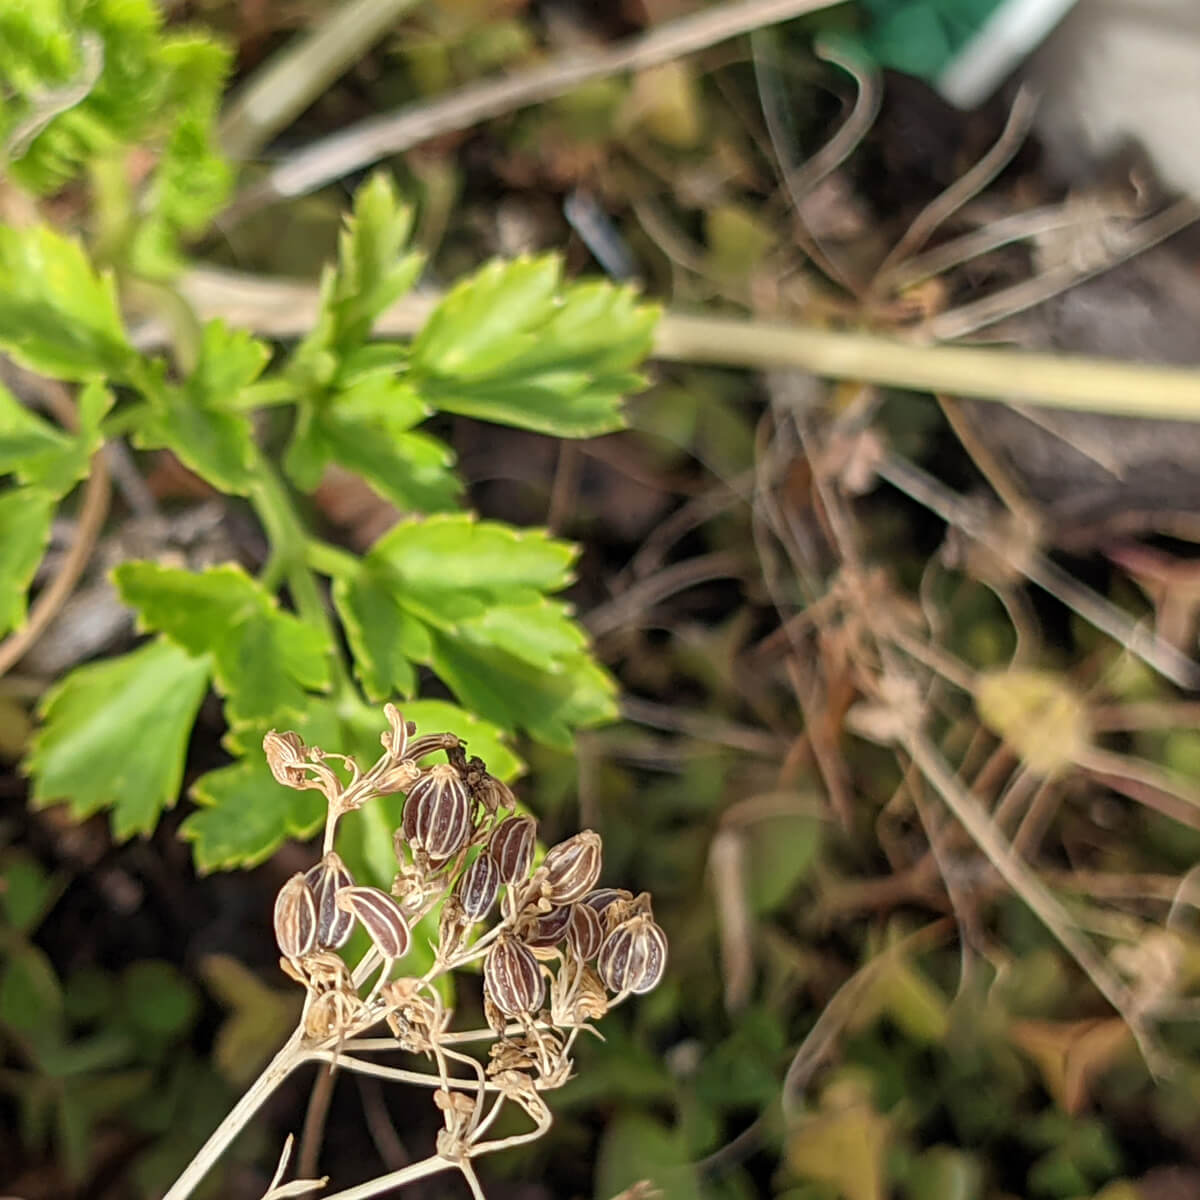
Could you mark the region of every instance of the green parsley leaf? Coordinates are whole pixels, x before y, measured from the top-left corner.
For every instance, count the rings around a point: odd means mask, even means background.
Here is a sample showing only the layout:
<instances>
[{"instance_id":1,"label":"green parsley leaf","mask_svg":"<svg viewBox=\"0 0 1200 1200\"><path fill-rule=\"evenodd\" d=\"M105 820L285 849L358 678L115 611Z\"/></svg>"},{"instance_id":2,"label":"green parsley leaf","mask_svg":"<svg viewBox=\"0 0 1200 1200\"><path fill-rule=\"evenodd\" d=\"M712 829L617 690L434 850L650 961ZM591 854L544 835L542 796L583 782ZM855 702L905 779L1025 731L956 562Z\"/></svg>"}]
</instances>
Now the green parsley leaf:
<instances>
[{"instance_id":1,"label":"green parsley leaf","mask_svg":"<svg viewBox=\"0 0 1200 1200\"><path fill-rule=\"evenodd\" d=\"M92 381L81 391L77 408L80 428L76 435L67 435L28 409L0 385L0 474L12 473L23 483L34 484L61 499L89 472L91 458L101 443L100 423L112 405L112 394L97 381Z\"/></svg>"},{"instance_id":2,"label":"green parsley leaf","mask_svg":"<svg viewBox=\"0 0 1200 1200\"><path fill-rule=\"evenodd\" d=\"M589 660L585 633L572 619L566 605L545 595L569 584L575 548L538 530L521 530L456 514L401 522L382 537L356 567L335 579L333 594L364 689L373 700L394 693L411 694L416 686L415 665L432 665L463 705L505 729L523 728L549 744L569 746L573 727L598 723L615 716L614 687L606 673Z\"/></svg>"},{"instance_id":3,"label":"green parsley leaf","mask_svg":"<svg viewBox=\"0 0 1200 1200\"><path fill-rule=\"evenodd\" d=\"M36 738L27 764L33 777L33 802L37 808L64 801L77 821L110 807L113 836L121 840L153 831L163 809L173 806L180 787L188 739L199 707L208 688L210 660L194 657L165 639L158 639L128 654L76 668L44 698L40 711L44 723Z\"/></svg>"},{"instance_id":4,"label":"green parsley leaf","mask_svg":"<svg viewBox=\"0 0 1200 1200\"><path fill-rule=\"evenodd\" d=\"M142 562L127 562L115 569L114 578L123 600L138 610L143 626L160 631L192 654L212 655L216 688L226 699L230 723L273 719L305 711L311 700L304 689L323 689L329 686L328 646L323 633L281 609L273 597L236 565L220 565L199 573Z\"/></svg>"},{"instance_id":5,"label":"green parsley leaf","mask_svg":"<svg viewBox=\"0 0 1200 1200\"><path fill-rule=\"evenodd\" d=\"M0 635L22 625L26 617L26 596L48 541L57 499L49 492L41 488L23 487L0 493Z\"/></svg>"},{"instance_id":6,"label":"green parsley leaf","mask_svg":"<svg viewBox=\"0 0 1200 1200\"><path fill-rule=\"evenodd\" d=\"M260 751L257 756L206 773L190 788L190 795L201 808L187 817L180 828L181 836L192 843L196 867L201 873L256 865L268 859L287 837L307 839L319 830L325 818L325 798L318 791L297 791L276 783Z\"/></svg>"},{"instance_id":7,"label":"green parsley leaf","mask_svg":"<svg viewBox=\"0 0 1200 1200\"><path fill-rule=\"evenodd\" d=\"M553 256L492 263L454 288L442 300L412 345L409 382L432 407L558 436L592 436L623 427L621 398L644 383L634 369L650 348L657 309L637 302L634 291L602 283L561 284L561 262Z\"/></svg>"},{"instance_id":8,"label":"green parsley leaf","mask_svg":"<svg viewBox=\"0 0 1200 1200\"><path fill-rule=\"evenodd\" d=\"M0 225L0 346L26 367L56 378L81 381L104 375L124 381L138 358L122 327L112 278L96 274L79 244L42 226L19 230Z\"/></svg>"},{"instance_id":9,"label":"green parsley leaf","mask_svg":"<svg viewBox=\"0 0 1200 1200\"><path fill-rule=\"evenodd\" d=\"M266 345L240 330L230 330L218 319L206 324L196 367L180 386L170 385L148 372L145 388L153 415L138 431L139 446L167 446L191 469L222 491L245 495L254 480L253 464L255 453L249 417L228 409L232 402L259 377L271 354Z\"/></svg>"}]
</instances>

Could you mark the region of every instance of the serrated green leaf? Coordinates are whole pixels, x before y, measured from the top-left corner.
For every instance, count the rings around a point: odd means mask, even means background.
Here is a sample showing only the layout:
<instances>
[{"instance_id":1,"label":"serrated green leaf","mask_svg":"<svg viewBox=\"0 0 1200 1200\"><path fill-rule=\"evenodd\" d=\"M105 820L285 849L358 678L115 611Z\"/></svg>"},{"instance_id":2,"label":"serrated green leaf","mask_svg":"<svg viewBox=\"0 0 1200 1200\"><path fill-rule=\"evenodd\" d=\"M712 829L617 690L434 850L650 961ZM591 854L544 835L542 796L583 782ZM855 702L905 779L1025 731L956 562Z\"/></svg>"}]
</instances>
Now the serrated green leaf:
<instances>
[{"instance_id":1,"label":"serrated green leaf","mask_svg":"<svg viewBox=\"0 0 1200 1200\"><path fill-rule=\"evenodd\" d=\"M199 136L209 149L208 158L216 161L211 127L231 56L208 36L164 31L159 7L150 0L94 0L66 5L29 0L0 8L0 77L5 79L8 102L0 112L0 140L9 140L12 176L22 185L39 192L54 191L70 179L85 164L134 144L156 148L165 142L164 154L140 216L153 223L165 217L181 229L196 229L225 198L214 193L210 165L197 168L195 139ZM72 101L46 113L48 96L67 93ZM182 125L188 147L171 146Z\"/></svg>"},{"instance_id":2,"label":"serrated green leaf","mask_svg":"<svg viewBox=\"0 0 1200 1200\"><path fill-rule=\"evenodd\" d=\"M209 685L209 659L193 657L172 643L160 638L130 653L75 669L48 694L40 709L43 722L26 765L33 778L33 802L38 808L64 801L77 821L109 807L114 836L120 840L152 831L163 809L173 806L181 783L186 748L196 713Z\"/></svg>"},{"instance_id":3,"label":"serrated green leaf","mask_svg":"<svg viewBox=\"0 0 1200 1200\"><path fill-rule=\"evenodd\" d=\"M384 310L412 287L424 262L420 254L402 255L413 229L413 208L400 201L390 177L377 171L356 193L353 215L348 219L339 241L339 269L331 307L336 343L344 349L365 342L376 319Z\"/></svg>"},{"instance_id":4,"label":"serrated green leaf","mask_svg":"<svg viewBox=\"0 0 1200 1200\"><path fill-rule=\"evenodd\" d=\"M327 407L315 411L298 424L284 464L295 483L306 489L314 488L327 464L333 461L365 479L378 494L404 512L436 512L454 508L462 486L452 469L454 455L445 444L426 434L390 430L386 425L348 419L335 408Z\"/></svg>"},{"instance_id":5,"label":"serrated green leaf","mask_svg":"<svg viewBox=\"0 0 1200 1200\"><path fill-rule=\"evenodd\" d=\"M381 701L396 693L407 698L414 693L417 680L413 663L428 662L432 656L432 644L425 626L401 607L389 582L363 567L353 577L334 579L332 592L335 606L344 627L354 660L356 673L368 698L374 701Z\"/></svg>"},{"instance_id":6,"label":"serrated green leaf","mask_svg":"<svg viewBox=\"0 0 1200 1200\"><path fill-rule=\"evenodd\" d=\"M81 381L103 375L118 380L126 378L138 357L122 328L112 279L96 274L79 244L43 226L19 230L0 225L0 345L26 367L56 378Z\"/></svg>"},{"instance_id":7,"label":"serrated green leaf","mask_svg":"<svg viewBox=\"0 0 1200 1200\"><path fill-rule=\"evenodd\" d=\"M634 370L649 350L658 310L637 302L634 292L605 283L561 284L559 259L548 257L492 263L453 289L438 306L411 347L411 384L435 408L561 436L591 436L623 427L620 405L622 397L643 383Z\"/></svg>"},{"instance_id":8,"label":"serrated green leaf","mask_svg":"<svg viewBox=\"0 0 1200 1200\"><path fill-rule=\"evenodd\" d=\"M189 794L200 807L182 823L180 835L192 843L197 869L202 873L239 867L250 867L267 860L284 840L290 837L306 839L317 833L325 818L325 801L320 792L291 790L275 782L260 751L258 756L206 773L194 783Z\"/></svg>"},{"instance_id":9,"label":"serrated green leaf","mask_svg":"<svg viewBox=\"0 0 1200 1200\"><path fill-rule=\"evenodd\" d=\"M323 632L279 609L276 600L238 566L227 564L196 573L145 562L128 562L116 568L113 576L124 601L137 609L143 626L162 632L190 653L212 655L216 687L226 699L231 723L262 720L304 711L310 701L304 689L323 689L329 685L328 647Z\"/></svg>"},{"instance_id":10,"label":"serrated green leaf","mask_svg":"<svg viewBox=\"0 0 1200 1200\"><path fill-rule=\"evenodd\" d=\"M222 491L244 494L253 482L255 452L249 417L228 409L240 393L257 379L271 354L267 346L242 331L230 330L218 319L206 324L197 366L179 387L159 381L147 383L147 394L153 417L138 430L138 445L168 447L191 469Z\"/></svg>"},{"instance_id":11,"label":"serrated green leaf","mask_svg":"<svg viewBox=\"0 0 1200 1200\"><path fill-rule=\"evenodd\" d=\"M538 529L519 529L496 522L480 521L461 513L400 522L378 539L369 552L368 559L403 582L406 589L432 594L462 591L489 598L501 597L508 589L526 588L552 592L568 585L577 552L574 546Z\"/></svg>"},{"instance_id":12,"label":"serrated green leaf","mask_svg":"<svg viewBox=\"0 0 1200 1200\"><path fill-rule=\"evenodd\" d=\"M550 675L499 649L434 632L434 668L465 706L508 729L522 728L543 743L569 751L573 744L573 729L598 725L616 719L616 686L608 674L586 654L564 657L557 662L558 671Z\"/></svg>"},{"instance_id":13,"label":"serrated green leaf","mask_svg":"<svg viewBox=\"0 0 1200 1200\"><path fill-rule=\"evenodd\" d=\"M65 434L26 408L0 386L0 474L12 472L22 483L37 485L59 499L89 472L91 457L101 443L100 422L112 406L113 396L99 381L92 381L81 390L77 407L80 428L74 435Z\"/></svg>"},{"instance_id":14,"label":"serrated green leaf","mask_svg":"<svg viewBox=\"0 0 1200 1200\"><path fill-rule=\"evenodd\" d=\"M56 504L54 496L43 488L24 487L0 493L0 634L23 625L26 617L27 594L48 541Z\"/></svg>"}]
</instances>

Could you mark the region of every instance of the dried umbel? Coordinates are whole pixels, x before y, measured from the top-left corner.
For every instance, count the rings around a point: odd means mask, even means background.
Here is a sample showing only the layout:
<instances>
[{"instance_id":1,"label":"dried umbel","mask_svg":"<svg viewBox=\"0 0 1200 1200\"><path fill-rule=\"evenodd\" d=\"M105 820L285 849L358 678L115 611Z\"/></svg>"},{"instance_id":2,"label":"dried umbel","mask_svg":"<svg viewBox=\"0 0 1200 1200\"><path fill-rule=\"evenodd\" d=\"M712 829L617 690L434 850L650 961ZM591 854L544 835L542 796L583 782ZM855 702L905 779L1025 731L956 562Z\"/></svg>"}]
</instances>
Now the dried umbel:
<instances>
[{"instance_id":1,"label":"dried umbel","mask_svg":"<svg viewBox=\"0 0 1200 1200\"><path fill-rule=\"evenodd\" d=\"M542 864L542 869L545 874L545 895L553 904L564 905L583 898L595 885L600 874L602 845L599 835L591 830L586 830L549 849Z\"/></svg>"},{"instance_id":2,"label":"dried umbel","mask_svg":"<svg viewBox=\"0 0 1200 1200\"><path fill-rule=\"evenodd\" d=\"M450 764L439 764L424 772L409 789L404 809L403 826L404 837L413 849L423 851L434 864L446 861L466 845L471 833L471 802L465 785L456 770Z\"/></svg>"},{"instance_id":3,"label":"dried umbel","mask_svg":"<svg viewBox=\"0 0 1200 1200\"><path fill-rule=\"evenodd\" d=\"M389 704L381 758L365 770L347 757L306 744L294 732L270 732L263 743L274 778L288 788L321 790L328 802L321 858L286 881L275 902L274 921L284 971L306 990L303 1012L292 1042L300 1061L317 1058L337 1069L411 1078L411 1070L373 1061L368 1056L396 1049L428 1058L431 1093L445 1121L434 1160L438 1170L451 1161L472 1181L474 1157L506 1143L487 1139L501 1105L513 1105L543 1133L552 1119L543 1094L562 1085L573 1073L576 1036L614 1006L656 985L665 970L668 947L645 894L597 886L602 864L601 836L588 829L550 848L536 869L537 827L532 817L514 814L515 798L452 734L421 734ZM390 892L358 883L334 847L340 819L397 790L406 793L400 827L394 838L398 867ZM451 1032L453 1011L446 1007L439 977L481 963L485 1030ZM432 958L406 978L403 965L423 920L437 929ZM358 925L369 935L371 947L352 969L339 954ZM461 1042L490 1041L486 1072L474 1055L463 1055ZM427 765L438 751L447 761Z\"/></svg>"},{"instance_id":4,"label":"dried umbel","mask_svg":"<svg viewBox=\"0 0 1200 1200\"><path fill-rule=\"evenodd\" d=\"M515 938L502 936L489 951L484 964L484 985L487 996L502 1015L510 1017L531 1016L541 1006L544 996L545 984L538 961L526 946Z\"/></svg>"},{"instance_id":5,"label":"dried umbel","mask_svg":"<svg viewBox=\"0 0 1200 1200\"><path fill-rule=\"evenodd\" d=\"M488 845L488 852L498 865L502 881L508 885L524 880L531 870L536 846L536 824L532 818L525 816L512 816L500 822L491 834Z\"/></svg>"},{"instance_id":6,"label":"dried umbel","mask_svg":"<svg viewBox=\"0 0 1200 1200\"><path fill-rule=\"evenodd\" d=\"M662 978L667 958L667 941L664 933L648 913L639 913L617 927L605 940L597 958L597 970L605 985L615 993L643 994L653 989Z\"/></svg>"}]
</instances>

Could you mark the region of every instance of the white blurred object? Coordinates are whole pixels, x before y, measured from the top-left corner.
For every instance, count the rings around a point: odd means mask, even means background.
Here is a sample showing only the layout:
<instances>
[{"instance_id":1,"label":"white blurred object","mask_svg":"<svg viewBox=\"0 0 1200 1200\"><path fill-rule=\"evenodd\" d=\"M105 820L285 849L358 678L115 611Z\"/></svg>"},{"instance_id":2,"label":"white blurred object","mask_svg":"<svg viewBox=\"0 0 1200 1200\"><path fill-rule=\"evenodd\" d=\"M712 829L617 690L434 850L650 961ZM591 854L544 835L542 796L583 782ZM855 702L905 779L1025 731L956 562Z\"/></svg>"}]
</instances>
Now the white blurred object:
<instances>
[{"instance_id":1,"label":"white blurred object","mask_svg":"<svg viewBox=\"0 0 1200 1200\"><path fill-rule=\"evenodd\" d=\"M1044 95L1036 123L1056 171L1069 179L1087 171L1089 165L1107 158L1132 139L1147 151L1165 185L1200 198L1200 0L1080 0L1025 67L1023 75Z\"/></svg>"}]
</instances>

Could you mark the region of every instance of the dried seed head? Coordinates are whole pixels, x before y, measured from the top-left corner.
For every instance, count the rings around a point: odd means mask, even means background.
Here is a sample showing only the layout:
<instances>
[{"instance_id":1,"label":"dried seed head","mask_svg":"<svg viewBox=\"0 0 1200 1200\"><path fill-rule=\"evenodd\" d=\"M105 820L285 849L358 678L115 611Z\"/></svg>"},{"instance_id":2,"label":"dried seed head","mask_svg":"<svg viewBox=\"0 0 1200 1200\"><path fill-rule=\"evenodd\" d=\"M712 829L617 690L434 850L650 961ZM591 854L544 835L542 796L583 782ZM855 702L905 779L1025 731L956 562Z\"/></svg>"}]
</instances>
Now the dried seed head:
<instances>
[{"instance_id":1,"label":"dried seed head","mask_svg":"<svg viewBox=\"0 0 1200 1200\"><path fill-rule=\"evenodd\" d=\"M311 785L306 773L306 746L296 733L288 731L281 733L271 730L263 738L263 748L270 769L276 781L285 786L303 788Z\"/></svg>"},{"instance_id":2,"label":"dried seed head","mask_svg":"<svg viewBox=\"0 0 1200 1200\"><path fill-rule=\"evenodd\" d=\"M623 923L606 938L597 958L597 969L606 986L615 993L628 992L642 994L651 990L661 979L667 960L667 941L664 933L648 914L643 911Z\"/></svg>"},{"instance_id":3,"label":"dried seed head","mask_svg":"<svg viewBox=\"0 0 1200 1200\"><path fill-rule=\"evenodd\" d=\"M535 916L531 919L522 923L519 935L522 942L531 948L547 948L555 946L566 937L572 918L572 906L553 908L547 913Z\"/></svg>"},{"instance_id":4,"label":"dried seed head","mask_svg":"<svg viewBox=\"0 0 1200 1200\"><path fill-rule=\"evenodd\" d=\"M403 813L403 829L406 840L414 850L423 850L432 862L439 863L447 860L465 845L471 833L471 804L464 784L455 768L447 764L438 764L424 772L409 789Z\"/></svg>"},{"instance_id":5,"label":"dried seed head","mask_svg":"<svg viewBox=\"0 0 1200 1200\"><path fill-rule=\"evenodd\" d=\"M337 906L353 915L361 923L379 952L387 960L399 959L407 953L411 940L408 925L399 906L393 897L379 889L366 886L350 886L337 893Z\"/></svg>"},{"instance_id":6,"label":"dried seed head","mask_svg":"<svg viewBox=\"0 0 1200 1200\"><path fill-rule=\"evenodd\" d=\"M529 949L512 937L502 936L488 952L483 969L485 994L501 1015L513 1017L531 1014L539 1010L544 997L545 983L538 963Z\"/></svg>"},{"instance_id":7,"label":"dried seed head","mask_svg":"<svg viewBox=\"0 0 1200 1200\"><path fill-rule=\"evenodd\" d=\"M571 922L568 931L568 943L581 962L588 962L596 956L604 940L606 933L602 919L592 907L586 903L576 903L571 908Z\"/></svg>"},{"instance_id":8,"label":"dried seed head","mask_svg":"<svg viewBox=\"0 0 1200 1200\"><path fill-rule=\"evenodd\" d=\"M454 888L454 894L461 903L463 914L470 922L477 922L485 916L496 900L500 883L500 868L490 854L485 851L479 854L469 868L461 875Z\"/></svg>"},{"instance_id":9,"label":"dried seed head","mask_svg":"<svg viewBox=\"0 0 1200 1200\"><path fill-rule=\"evenodd\" d=\"M389 703L384 705L384 715L390 728L379 736L383 748L391 758L398 760L403 758L406 754L409 738L416 734L416 725L412 722L405 722L402 716L393 704Z\"/></svg>"},{"instance_id":10,"label":"dried seed head","mask_svg":"<svg viewBox=\"0 0 1200 1200\"><path fill-rule=\"evenodd\" d=\"M551 848L543 861L542 868L546 875L546 894L553 904L566 904L583 898L594 886L600 874L602 845L600 836L592 830L585 830Z\"/></svg>"},{"instance_id":11,"label":"dried seed head","mask_svg":"<svg viewBox=\"0 0 1200 1200\"><path fill-rule=\"evenodd\" d=\"M501 879L508 884L516 883L528 877L532 865L536 840L536 823L533 818L526 816L511 816L500 822L491 834L488 845L488 852L499 865Z\"/></svg>"},{"instance_id":12,"label":"dried seed head","mask_svg":"<svg viewBox=\"0 0 1200 1200\"><path fill-rule=\"evenodd\" d=\"M316 946L317 918L315 899L302 873L296 873L284 884L277 896L274 911L274 929L278 944L284 956L289 959L299 960L312 951Z\"/></svg>"},{"instance_id":13,"label":"dried seed head","mask_svg":"<svg viewBox=\"0 0 1200 1200\"><path fill-rule=\"evenodd\" d=\"M339 856L331 851L315 866L305 873L304 878L314 898L317 918L316 946L323 948L338 949L345 945L353 929L353 916L338 906L336 900L337 891L355 884L352 876Z\"/></svg>"}]
</instances>

